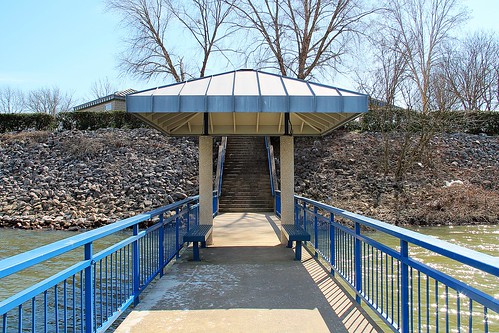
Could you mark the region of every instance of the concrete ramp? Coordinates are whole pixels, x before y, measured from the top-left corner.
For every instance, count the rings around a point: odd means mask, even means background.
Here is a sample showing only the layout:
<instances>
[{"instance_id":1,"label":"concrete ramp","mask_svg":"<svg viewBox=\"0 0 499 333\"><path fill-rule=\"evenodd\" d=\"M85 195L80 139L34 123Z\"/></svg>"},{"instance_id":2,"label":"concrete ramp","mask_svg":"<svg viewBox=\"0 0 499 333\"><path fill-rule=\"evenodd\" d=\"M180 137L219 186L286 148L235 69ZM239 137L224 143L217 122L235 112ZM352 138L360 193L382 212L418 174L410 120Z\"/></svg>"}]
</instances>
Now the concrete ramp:
<instances>
[{"instance_id":1,"label":"concrete ramp","mask_svg":"<svg viewBox=\"0 0 499 333\"><path fill-rule=\"evenodd\" d=\"M293 260L293 251L281 245L279 239L279 221L273 214L241 213L227 213L216 218L214 222L214 245L201 250L201 262L192 262L190 249L184 252L181 259L167 269L165 276L145 291L138 307L132 311L118 328L116 332L284 332L372 332L381 331L364 314L322 266L305 251L301 262Z\"/></svg>"}]
</instances>

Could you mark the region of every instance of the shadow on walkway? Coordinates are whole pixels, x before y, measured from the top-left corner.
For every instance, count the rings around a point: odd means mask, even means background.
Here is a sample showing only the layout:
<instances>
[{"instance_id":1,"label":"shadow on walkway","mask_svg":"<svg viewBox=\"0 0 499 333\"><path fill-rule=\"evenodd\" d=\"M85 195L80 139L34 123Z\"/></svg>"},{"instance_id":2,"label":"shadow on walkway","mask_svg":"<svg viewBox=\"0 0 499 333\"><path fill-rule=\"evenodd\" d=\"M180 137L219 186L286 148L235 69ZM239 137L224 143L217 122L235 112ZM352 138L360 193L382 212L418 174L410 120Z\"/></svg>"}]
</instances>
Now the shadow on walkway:
<instances>
[{"instance_id":1,"label":"shadow on walkway","mask_svg":"<svg viewBox=\"0 0 499 333\"><path fill-rule=\"evenodd\" d=\"M171 332L176 331L195 332L376 332L376 328L356 306L351 297L347 295L320 263L305 250L302 261L294 261L294 251L281 245L272 224L279 226L279 220L268 214L247 214L241 218L239 214L224 214L221 219L215 219L214 246L201 250L201 262L193 262L190 249L184 252L181 259L169 268L164 276L141 297L141 303L121 324L117 332ZM237 245L246 242L251 246Z\"/></svg>"}]
</instances>

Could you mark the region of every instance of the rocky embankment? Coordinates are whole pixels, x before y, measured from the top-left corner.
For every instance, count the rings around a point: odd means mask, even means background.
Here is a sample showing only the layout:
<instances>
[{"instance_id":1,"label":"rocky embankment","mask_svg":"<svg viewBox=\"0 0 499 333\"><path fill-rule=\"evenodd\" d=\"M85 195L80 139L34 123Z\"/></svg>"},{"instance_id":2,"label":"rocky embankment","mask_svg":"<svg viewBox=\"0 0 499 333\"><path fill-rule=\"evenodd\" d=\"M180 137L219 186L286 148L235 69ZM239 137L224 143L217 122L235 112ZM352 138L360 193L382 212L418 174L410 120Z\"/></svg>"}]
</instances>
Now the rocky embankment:
<instances>
[{"instance_id":1,"label":"rocky embankment","mask_svg":"<svg viewBox=\"0 0 499 333\"><path fill-rule=\"evenodd\" d=\"M198 159L197 140L190 138L168 138L154 130L146 129L122 130L103 129L95 131L27 132L0 135L0 227L10 227L30 229L40 229L45 228L74 230L98 227L184 198L197 192Z\"/></svg>"},{"instance_id":2,"label":"rocky embankment","mask_svg":"<svg viewBox=\"0 0 499 333\"><path fill-rule=\"evenodd\" d=\"M338 131L329 136L321 138L297 138L295 160L295 191L307 197L330 204L334 206L394 224L434 225L485 224L499 224L499 138L483 135L453 134L439 134L430 141L429 148L420 160L416 160L411 163L401 183L395 182L394 172L400 157L400 144L404 139L397 133L388 134L388 148L386 152L382 134L347 132Z\"/></svg>"},{"instance_id":3,"label":"rocky embankment","mask_svg":"<svg viewBox=\"0 0 499 333\"><path fill-rule=\"evenodd\" d=\"M114 128L94 131L28 132L0 135L0 227L34 229L60 229L75 230L98 227L152 209L197 193L198 153L196 138L170 138L150 129L119 130ZM393 179L397 151L391 152L388 173L384 172L384 159L383 138L380 134L337 131L324 138L296 138L295 151L296 193L391 223L406 224L438 224L499 223L499 138L458 134L437 136L431 142L431 154L425 160L414 162L406 175L402 188ZM396 133L388 138L395 143L401 139Z\"/></svg>"}]
</instances>

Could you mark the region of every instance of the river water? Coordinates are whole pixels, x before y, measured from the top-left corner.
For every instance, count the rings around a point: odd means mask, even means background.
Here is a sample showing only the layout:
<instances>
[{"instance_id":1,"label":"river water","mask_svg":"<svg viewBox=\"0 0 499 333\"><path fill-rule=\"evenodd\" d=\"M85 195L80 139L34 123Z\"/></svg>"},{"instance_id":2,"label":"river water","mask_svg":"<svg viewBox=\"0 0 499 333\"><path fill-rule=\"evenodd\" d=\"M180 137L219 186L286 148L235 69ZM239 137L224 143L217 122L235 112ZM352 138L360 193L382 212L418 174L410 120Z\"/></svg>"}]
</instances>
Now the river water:
<instances>
[{"instance_id":1,"label":"river water","mask_svg":"<svg viewBox=\"0 0 499 333\"><path fill-rule=\"evenodd\" d=\"M494 256L499 256L499 224L489 226L458 226L452 227L444 226L434 227L414 228L412 230L428 235L465 247ZM414 258L423 262L434 268L457 278L466 283L499 299L499 278L493 277L478 270L470 268L456 262L421 249L410 247L410 255ZM75 235L76 233L60 231L31 231L7 229L0 229L0 259L8 257L55 241ZM25 288L26 283L32 284L50 275L50 272L59 271L67 267L69 262L75 262L83 258L82 248L71 252L47 264L42 264L32 269L23 271L20 275L3 278L0 284L0 301ZM96 252L128 236L130 232L125 232L107 238L94 245ZM382 240L384 244L394 248L398 248L399 242L395 239L391 240L385 236L380 234L369 235Z\"/></svg>"}]
</instances>

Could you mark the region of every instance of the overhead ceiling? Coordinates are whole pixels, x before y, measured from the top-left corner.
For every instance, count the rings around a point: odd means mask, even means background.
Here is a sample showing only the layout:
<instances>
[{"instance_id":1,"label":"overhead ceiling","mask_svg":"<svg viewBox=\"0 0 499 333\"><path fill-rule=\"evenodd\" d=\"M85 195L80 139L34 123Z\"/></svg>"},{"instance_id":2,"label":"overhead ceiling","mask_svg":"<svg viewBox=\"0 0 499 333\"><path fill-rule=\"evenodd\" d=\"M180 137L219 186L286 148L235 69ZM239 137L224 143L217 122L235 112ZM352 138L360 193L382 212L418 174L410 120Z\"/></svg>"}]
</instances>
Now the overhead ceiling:
<instances>
[{"instance_id":1,"label":"overhead ceiling","mask_svg":"<svg viewBox=\"0 0 499 333\"><path fill-rule=\"evenodd\" d=\"M242 135L269 135L273 136L286 135L303 135L310 136L323 135L368 110L368 96L366 95L338 88L254 70L238 70L134 93L126 96L127 111L134 114L152 126L165 133L176 136L189 136L208 135L219 136Z\"/></svg>"}]
</instances>

